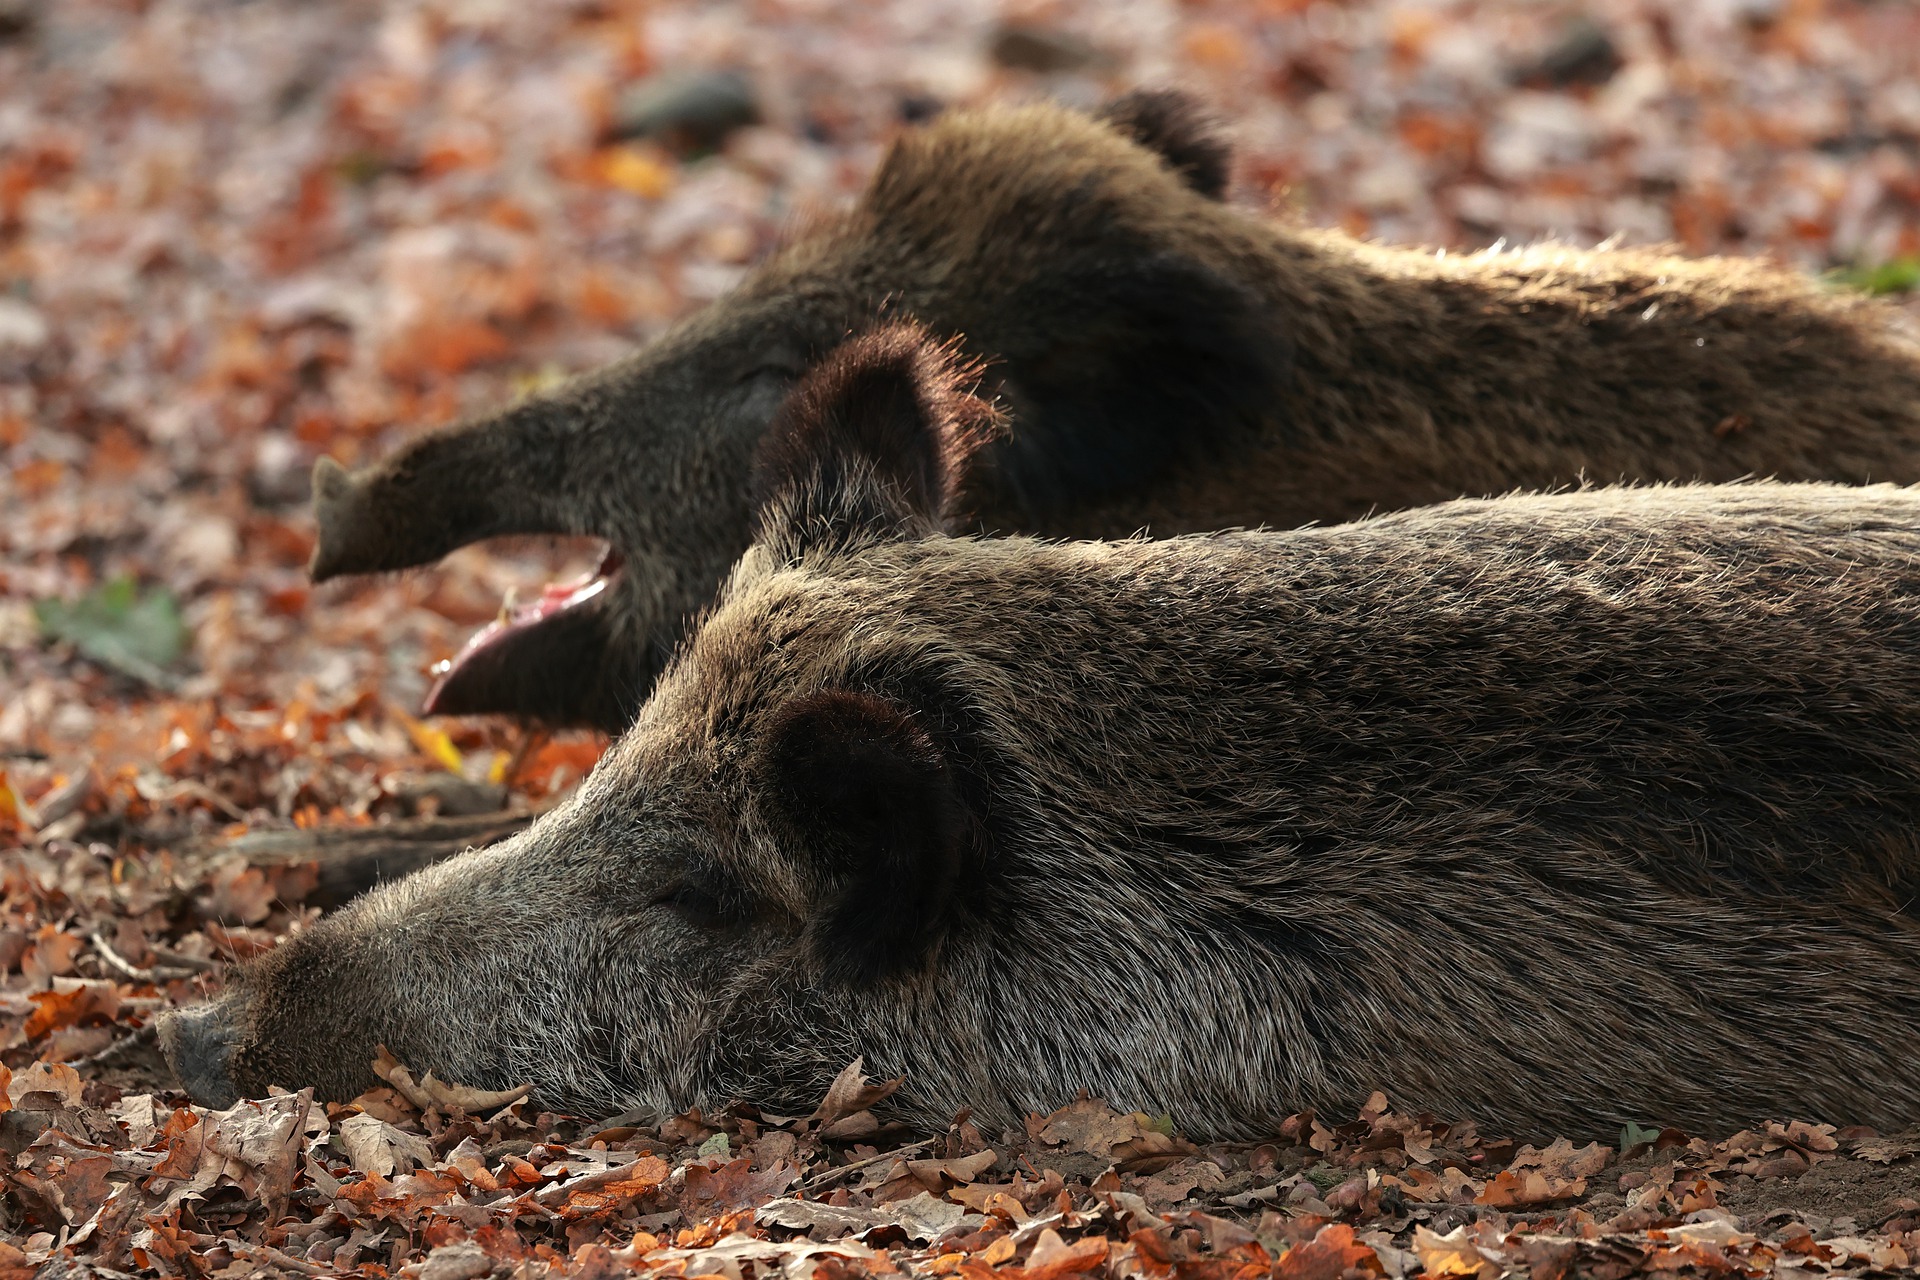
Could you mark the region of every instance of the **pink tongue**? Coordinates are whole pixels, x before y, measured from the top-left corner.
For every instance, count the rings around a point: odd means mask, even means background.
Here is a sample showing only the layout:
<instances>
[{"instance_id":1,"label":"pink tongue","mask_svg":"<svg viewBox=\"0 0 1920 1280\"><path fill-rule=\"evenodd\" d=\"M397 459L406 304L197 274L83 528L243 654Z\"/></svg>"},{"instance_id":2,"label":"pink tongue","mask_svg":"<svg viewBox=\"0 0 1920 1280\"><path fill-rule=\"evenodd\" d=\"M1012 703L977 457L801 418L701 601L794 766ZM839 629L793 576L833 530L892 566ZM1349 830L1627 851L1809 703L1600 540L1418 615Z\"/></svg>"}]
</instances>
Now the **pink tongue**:
<instances>
[{"instance_id":1,"label":"pink tongue","mask_svg":"<svg viewBox=\"0 0 1920 1280\"><path fill-rule=\"evenodd\" d=\"M532 605L515 611L508 625L517 625L523 622L536 621L562 609L582 603L603 591L609 584L607 579L596 573L571 584L551 583L543 588L540 598ZM497 621L490 626L502 625Z\"/></svg>"}]
</instances>

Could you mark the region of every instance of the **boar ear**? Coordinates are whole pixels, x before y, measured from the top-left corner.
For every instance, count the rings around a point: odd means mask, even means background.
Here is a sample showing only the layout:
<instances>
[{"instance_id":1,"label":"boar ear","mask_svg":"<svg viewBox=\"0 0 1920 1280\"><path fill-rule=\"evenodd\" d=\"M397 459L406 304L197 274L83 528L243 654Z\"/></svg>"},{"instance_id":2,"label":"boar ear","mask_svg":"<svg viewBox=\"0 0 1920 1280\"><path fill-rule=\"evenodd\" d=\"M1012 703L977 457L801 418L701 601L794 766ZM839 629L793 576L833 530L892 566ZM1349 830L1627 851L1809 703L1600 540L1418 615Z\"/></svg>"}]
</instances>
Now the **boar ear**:
<instances>
[{"instance_id":1,"label":"boar ear","mask_svg":"<svg viewBox=\"0 0 1920 1280\"><path fill-rule=\"evenodd\" d=\"M941 931L961 869L970 829L967 814L946 755L904 706L857 691L827 691L797 699L778 711L763 741L762 774L771 802L769 816L795 846L823 889L808 939L820 965L831 977L862 982L923 963Z\"/></svg>"},{"instance_id":2,"label":"boar ear","mask_svg":"<svg viewBox=\"0 0 1920 1280\"><path fill-rule=\"evenodd\" d=\"M896 322L845 343L806 376L789 395L761 443L755 465L755 486L762 510L762 541L781 547L788 556L821 544L848 546L863 542L925 536L942 528L963 464L998 425L993 409L964 389L975 370L959 363L952 347L934 343L918 325Z\"/></svg>"},{"instance_id":3,"label":"boar ear","mask_svg":"<svg viewBox=\"0 0 1920 1280\"><path fill-rule=\"evenodd\" d=\"M1168 89L1137 89L1106 103L1096 117L1140 145L1159 154L1193 191L1212 199L1223 199L1230 180L1231 147L1216 116L1195 97L1183 91Z\"/></svg>"}]
</instances>

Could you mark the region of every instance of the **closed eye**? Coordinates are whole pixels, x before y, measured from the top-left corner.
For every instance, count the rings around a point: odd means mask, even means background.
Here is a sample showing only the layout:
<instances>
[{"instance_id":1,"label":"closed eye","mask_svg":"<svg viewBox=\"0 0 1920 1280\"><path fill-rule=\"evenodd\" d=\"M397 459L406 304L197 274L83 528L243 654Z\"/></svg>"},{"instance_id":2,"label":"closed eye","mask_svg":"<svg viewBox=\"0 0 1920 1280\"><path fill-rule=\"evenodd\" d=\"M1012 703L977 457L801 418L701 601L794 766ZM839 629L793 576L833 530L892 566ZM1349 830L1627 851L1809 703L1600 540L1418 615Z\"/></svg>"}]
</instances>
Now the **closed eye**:
<instances>
[{"instance_id":1,"label":"closed eye","mask_svg":"<svg viewBox=\"0 0 1920 1280\"><path fill-rule=\"evenodd\" d=\"M738 383L745 384L760 379L775 379L785 382L797 381L801 375L801 369L784 362L765 362L753 367L737 379Z\"/></svg>"},{"instance_id":2,"label":"closed eye","mask_svg":"<svg viewBox=\"0 0 1920 1280\"><path fill-rule=\"evenodd\" d=\"M714 928L730 922L735 915L730 903L708 886L694 881L680 881L667 887L651 899L651 905L663 907L679 916L689 924L702 928Z\"/></svg>"}]
</instances>

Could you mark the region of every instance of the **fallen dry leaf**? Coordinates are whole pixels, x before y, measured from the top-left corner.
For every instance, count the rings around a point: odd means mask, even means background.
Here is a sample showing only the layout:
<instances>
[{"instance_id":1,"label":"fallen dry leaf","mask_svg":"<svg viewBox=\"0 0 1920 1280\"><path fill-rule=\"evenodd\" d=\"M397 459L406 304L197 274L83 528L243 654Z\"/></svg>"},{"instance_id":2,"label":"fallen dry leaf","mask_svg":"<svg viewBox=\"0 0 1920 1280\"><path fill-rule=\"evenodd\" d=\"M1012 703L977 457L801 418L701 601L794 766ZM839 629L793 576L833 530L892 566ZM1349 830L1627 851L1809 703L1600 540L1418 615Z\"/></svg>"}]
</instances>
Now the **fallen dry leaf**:
<instances>
[{"instance_id":1,"label":"fallen dry leaf","mask_svg":"<svg viewBox=\"0 0 1920 1280\"><path fill-rule=\"evenodd\" d=\"M1061 1276L1092 1271L1105 1263L1108 1253L1108 1242L1097 1237L1080 1240L1069 1246L1054 1229L1048 1228L1040 1232L1024 1268L1024 1280L1056 1280Z\"/></svg>"},{"instance_id":2,"label":"fallen dry leaf","mask_svg":"<svg viewBox=\"0 0 1920 1280\"><path fill-rule=\"evenodd\" d=\"M1138 1140L1147 1131L1134 1116L1117 1114L1102 1101L1095 1099L1082 1099L1047 1116L1035 1135L1044 1142L1101 1158L1110 1158L1116 1146Z\"/></svg>"},{"instance_id":3,"label":"fallen dry leaf","mask_svg":"<svg viewBox=\"0 0 1920 1280\"><path fill-rule=\"evenodd\" d=\"M856 1057L834 1080L813 1117L828 1127L869 1109L895 1092L904 1082L904 1077L871 1085L863 1073L864 1059Z\"/></svg>"},{"instance_id":4,"label":"fallen dry leaf","mask_svg":"<svg viewBox=\"0 0 1920 1280\"><path fill-rule=\"evenodd\" d=\"M1853 1152L1861 1158L1882 1164L1892 1164L1920 1154L1920 1128L1895 1135L1859 1139L1853 1145Z\"/></svg>"},{"instance_id":5,"label":"fallen dry leaf","mask_svg":"<svg viewBox=\"0 0 1920 1280\"><path fill-rule=\"evenodd\" d=\"M1473 1276L1490 1278L1501 1273L1501 1267L1481 1253L1467 1226L1462 1225L1443 1235L1434 1232L1424 1227L1416 1227L1413 1239L1413 1248L1418 1255L1425 1274L1432 1277L1454 1277Z\"/></svg>"},{"instance_id":6,"label":"fallen dry leaf","mask_svg":"<svg viewBox=\"0 0 1920 1280\"><path fill-rule=\"evenodd\" d=\"M570 1222L604 1216L654 1192L666 1179L669 1169L665 1162L649 1155L625 1165L614 1166L551 1185L533 1194L533 1200Z\"/></svg>"},{"instance_id":7,"label":"fallen dry leaf","mask_svg":"<svg viewBox=\"0 0 1920 1280\"><path fill-rule=\"evenodd\" d=\"M986 1149L969 1156L940 1160L907 1160L906 1168L916 1177L930 1183L943 1178L955 1184L970 1183L994 1167L998 1160L998 1153L991 1149Z\"/></svg>"},{"instance_id":8,"label":"fallen dry leaf","mask_svg":"<svg viewBox=\"0 0 1920 1280\"><path fill-rule=\"evenodd\" d=\"M1344 1224L1330 1223L1321 1227L1310 1239L1290 1247L1276 1260L1273 1273L1275 1280L1341 1280L1354 1270L1373 1271L1379 1268L1378 1256L1372 1247L1357 1239L1353 1230Z\"/></svg>"},{"instance_id":9,"label":"fallen dry leaf","mask_svg":"<svg viewBox=\"0 0 1920 1280\"><path fill-rule=\"evenodd\" d=\"M392 1176L432 1162L433 1154L430 1144L421 1136L408 1133L375 1116L363 1113L349 1116L339 1122L335 1139L355 1170L382 1176Z\"/></svg>"},{"instance_id":10,"label":"fallen dry leaf","mask_svg":"<svg viewBox=\"0 0 1920 1280\"><path fill-rule=\"evenodd\" d=\"M81 1107L84 1094L84 1083L74 1067L61 1063L34 1063L17 1072L11 1073L5 1084L13 1108L44 1109L48 1107L68 1109Z\"/></svg>"}]
</instances>

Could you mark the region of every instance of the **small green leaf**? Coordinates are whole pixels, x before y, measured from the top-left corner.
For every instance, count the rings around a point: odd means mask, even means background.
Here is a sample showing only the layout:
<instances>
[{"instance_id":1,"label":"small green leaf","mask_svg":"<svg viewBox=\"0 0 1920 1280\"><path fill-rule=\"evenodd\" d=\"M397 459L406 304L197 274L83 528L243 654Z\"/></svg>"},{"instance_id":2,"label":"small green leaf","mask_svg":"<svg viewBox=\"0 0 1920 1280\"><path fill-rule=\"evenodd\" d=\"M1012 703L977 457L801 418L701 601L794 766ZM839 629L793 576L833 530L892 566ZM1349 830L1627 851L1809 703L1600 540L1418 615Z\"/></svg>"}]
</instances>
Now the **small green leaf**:
<instances>
[{"instance_id":1,"label":"small green leaf","mask_svg":"<svg viewBox=\"0 0 1920 1280\"><path fill-rule=\"evenodd\" d=\"M54 598L35 602L34 611L41 633L46 639L70 642L87 658L163 688L174 682L167 671L182 657L190 640L175 597L162 586L141 593L130 577L121 576L99 586L71 603Z\"/></svg>"},{"instance_id":2,"label":"small green leaf","mask_svg":"<svg viewBox=\"0 0 1920 1280\"><path fill-rule=\"evenodd\" d=\"M1349 1170L1328 1165L1311 1165L1301 1171L1314 1186L1323 1194L1347 1180L1351 1175Z\"/></svg>"},{"instance_id":3,"label":"small green leaf","mask_svg":"<svg viewBox=\"0 0 1920 1280\"><path fill-rule=\"evenodd\" d=\"M697 1155L701 1157L718 1156L724 1158L730 1158L730 1146L727 1134L723 1132L717 1132L699 1146Z\"/></svg>"},{"instance_id":4,"label":"small green leaf","mask_svg":"<svg viewBox=\"0 0 1920 1280\"><path fill-rule=\"evenodd\" d=\"M1830 272L1830 278L1838 284L1874 295L1906 293L1920 289L1920 256L1908 256L1874 265L1857 265Z\"/></svg>"},{"instance_id":5,"label":"small green leaf","mask_svg":"<svg viewBox=\"0 0 1920 1280\"><path fill-rule=\"evenodd\" d=\"M1636 1146L1649 1145L1657 1139L1661 1130L1657 1127L1645 1130L1630 1120L1624 1126L1621 1132L1619 1146L1620 1150L1624 1152Z\"/></svg>"}]
</instances>

